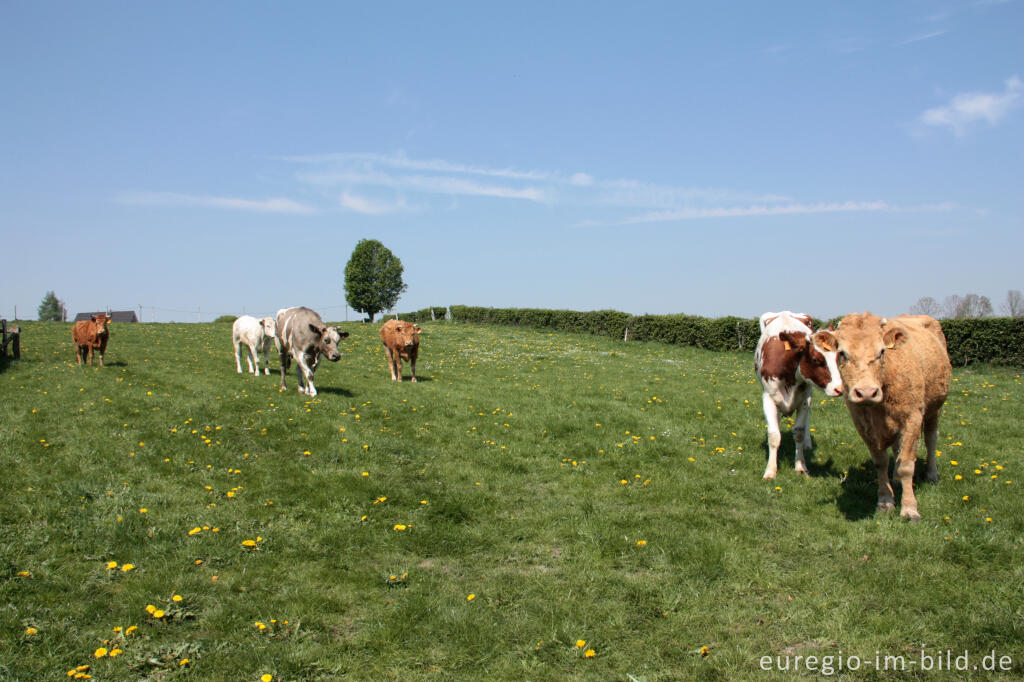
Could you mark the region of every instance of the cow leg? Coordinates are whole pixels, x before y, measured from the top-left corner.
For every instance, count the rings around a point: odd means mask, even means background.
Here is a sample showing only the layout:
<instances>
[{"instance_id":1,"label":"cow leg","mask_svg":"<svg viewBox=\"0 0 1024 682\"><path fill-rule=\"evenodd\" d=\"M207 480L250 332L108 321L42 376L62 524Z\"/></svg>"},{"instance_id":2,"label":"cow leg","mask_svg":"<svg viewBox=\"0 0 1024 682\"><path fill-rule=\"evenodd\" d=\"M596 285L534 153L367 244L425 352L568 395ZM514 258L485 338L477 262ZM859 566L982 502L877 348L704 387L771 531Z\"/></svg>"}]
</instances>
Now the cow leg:
<instances>
[{"instance_id":1,"label":"cow leg","mask_svg":"<svg viewBox=\"0 0 1024 682\"><path fill-rule=\"evenodd\" d=\"M869 445L872 459L875 466L878 482L878 496L877 509L884 511L891 511L895 509L895 501L892 487L890 483L888 471L889 461L889 454L887 448L876 448Z\"/></svg>"},{"instance_id":2,"label":"cow leg","mask_svg":"<svg viewBox=\"0 0 1024 682\"><path fill-rule=\"evenodd\" d=\"M257 377L259 374L258 355L258 351L255 343L247 343L248 351L247 360L249 371Z\"/></svg>"},{"instance_id":3,"label":"cow leg","mask_svg":"<svg viewBox=\"0 0 1024 682\"><path fill-rule=\"evenodd\" d=\"M385 344L384 347L384 351L388 365L391 376L393 381L397 379L395 369L393 353L391 349Z\"/></svg>"},{"instance_id":4,"label":"cow leg","mask_svg":"<svg viewBox=\"0 0 1024 682\"><path fill-rule=\"evenodd\" d=\"M82 347L76 343L75 347L76 353L76 357L78 366L83 364L83 358Z\"/></svg>"},{"instance_id":5,"label":"cow leg","mask_svg":"<svg viewBox=\"0 0 1024 682\"><path fill-rule=\"evenodd\" d=\"M102 367L104 366L104 350L100 348L99 357L99 366Z\"/></svg>"},{"instance_id":6,"label":"cow leg","mask_svg":"<svg viewBox=\"0 0 1024 682\"><path fill-rule=\"evenodd\" d=\"M812 396L810 389L805 387L807 397L800 401L794 423L793 432L795 447L795 457L794 468L797 473L808 473L804 457L804 450L810 451L812 444L809 429L809 420Z\"/></svg>"},{"instance_id":7,"label":"cow leg","mask_svg":"<svg viewBox=\"0 0 1024 682\"><path fill-rule=\"evenodd\" d=\"M936 410L935 412L925 416L924 421L923 430L927 454L927 468L926 481L936 484L939 480L936 455L936 449L938 433L938 423L941 410Z\"/></svg>"},{"instance_id":8,"label":"cow leg","mask_svg":"<svg viewBox=\"0 0 1024 682\"><path fill-rule=\"evenodd\" d=\"M900 451L896 461L896 473L902 485L902 494L900 515L912 521L921 520L913 487L913 479L916 462L916 454L919 437L922 427L922 419L919 414L909 419L902 433L900 445Z\"/></svg>"},{"instance_id":9,"label":"cow leg","mask_svg":"<svg viewBox=\"0 0 1024 682\"><path fill-rule=\"evenodd\" d=\"M236 373L242 373L241 364L240 365L241 355L241 344L239 340L233 340L235 357L236 359Z\"/></svg>"},{"instance_id":10,"label":"cow leg","mask_svg":"<svg viewBox=\"0 0 1024 682\"><path fill-rule=\"evenodd\" d=\"M269 366L269 345L264 342L262 353L264 361L264 375L270 375Z\"/></svg>"},{"instance_id":11,"label":"cow leg","mask_svg":"<svg viewBox=\"0 0 1024 682\"><path fill-rule=\"evenodd\" d=\"M778 464L778 449L781 443L781 435L779 425L778 407L769 394L765 391L762 397L764 415L767 423L769 452L766 468L763 475L764 479L776 479Z\"/></svg>"},{"instance_id":12,"label":"cow leg","mask_svg":"<svg viewBox=\"0 0 1024 682\"><path fill-rule=\"evenodd\" d=\"M91 344L88 348L88 363L91 367L93 364L93 358L95 353L94 348Z\"/></svg>"},{"instance_id":13,"label":"cow leg","mask_svg":"<svg viewBox=\"0 0 1024 682\"><path fill-rule=\"evenodd\" d=\"M299 391L314 398L317 394L313 382L313 370L309 367L307 357L303 352L296 360L297 369L296 370L300 385ZM305 382L305 388L302 387L303 379Z\"/></svg>"},{"instance_id":14,"label":"cow leg","mask_svg":"<svg viewBox=\"0 0 1024 682\"><path fill-rule=\"evenodd\" d=\"M411 380L413 383L417 381L415 372L416 360L416 355L410 355L411 376L412 374Z\"/></svg>"},{"instance_id":15,"label":"cow leg","mask_svg":"<svg viewBox=\"0 0 1024 682\"><path fill-rule=\"evenodd\" d=\"M281 380L279 390L283 391L286 390L286 383L285 378L289 366L290 354L282 348L280 348L279 360L280 368L280 374Z\"/></svg>"}]
</instances>

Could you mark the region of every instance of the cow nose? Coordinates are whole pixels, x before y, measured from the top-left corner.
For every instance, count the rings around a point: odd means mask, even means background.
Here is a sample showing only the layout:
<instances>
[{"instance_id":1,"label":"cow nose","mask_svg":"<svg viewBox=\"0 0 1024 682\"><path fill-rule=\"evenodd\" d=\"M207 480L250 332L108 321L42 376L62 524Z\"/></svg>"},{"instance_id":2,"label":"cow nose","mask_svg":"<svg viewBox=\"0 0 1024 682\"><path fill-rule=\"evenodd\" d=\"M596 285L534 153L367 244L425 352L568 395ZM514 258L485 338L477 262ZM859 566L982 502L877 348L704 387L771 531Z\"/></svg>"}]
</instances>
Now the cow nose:
<instances>
[{"instance_id":1,"label":"cow nose","mask_svg":"<svg viewBox=\"0 0 1024 682\"><path fill-rule=\"evenodd\" d=\"M854 388L853 393L858 401L875 402L878 400L880 392L881 392L879 387L867 387L865 388Z\"/></svg>"}]
</instances>

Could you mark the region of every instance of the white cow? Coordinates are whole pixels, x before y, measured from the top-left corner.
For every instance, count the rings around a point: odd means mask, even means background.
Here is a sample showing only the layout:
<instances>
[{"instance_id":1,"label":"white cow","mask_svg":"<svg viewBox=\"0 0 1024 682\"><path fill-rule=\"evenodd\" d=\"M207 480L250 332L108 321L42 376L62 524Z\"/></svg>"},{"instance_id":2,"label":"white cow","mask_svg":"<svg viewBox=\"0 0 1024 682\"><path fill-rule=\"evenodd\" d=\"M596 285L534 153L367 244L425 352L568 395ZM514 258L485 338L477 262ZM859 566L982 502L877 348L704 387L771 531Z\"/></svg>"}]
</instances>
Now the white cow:
<instances>
[{"instance_id":1,"label":"white cow","mask_svg":"<svg viewBox=\"0 0 1024 682\"><path fill-rule=\"evenodd\" d=\"M269 350L275 346L276 334L276 320L270 316L260 319L247 315L243 315L234 321L232 335L235 352L237 373L242 373L241 362L241 356L243 343L248 350L246 357L250 373L259 376L258 353L262 353L264 360L264 373L269 376Z\"/></svg>"}]
</instances>

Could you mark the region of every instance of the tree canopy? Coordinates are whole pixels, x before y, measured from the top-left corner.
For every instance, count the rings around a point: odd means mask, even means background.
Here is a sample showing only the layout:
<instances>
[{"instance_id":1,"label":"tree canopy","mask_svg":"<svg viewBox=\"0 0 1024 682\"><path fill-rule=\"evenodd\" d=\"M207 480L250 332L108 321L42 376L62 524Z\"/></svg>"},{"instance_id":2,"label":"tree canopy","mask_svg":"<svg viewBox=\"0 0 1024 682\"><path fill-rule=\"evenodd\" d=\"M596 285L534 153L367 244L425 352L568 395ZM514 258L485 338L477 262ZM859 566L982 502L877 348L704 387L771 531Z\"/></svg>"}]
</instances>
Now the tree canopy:
<instances>
[{"instance_id":1,"label":"tree canopy","mask_svg":"<svg viewBox=\"0 0 1024 682\"><path fill-rule=\"evenodd\" d=\"M37 316L39 321L62 321L64 318L64 302L57 298L54 291L48 291L44 297L37 310Z\"/></svg>"},{"instance_id":2,"label":"tree canopy","mask_svg":"<svg viewBox=\"0 0 1024 682\"><path fill-rule=\"evenodd\" d=\"M356 311L367 314L371 323L376 314L393 308L401 295L407 288L402 279L404 269L400 259L378 240L364 239L358 242L345 269L345 279L344 283L347 303Z\"/></svg>"}]
</instances>

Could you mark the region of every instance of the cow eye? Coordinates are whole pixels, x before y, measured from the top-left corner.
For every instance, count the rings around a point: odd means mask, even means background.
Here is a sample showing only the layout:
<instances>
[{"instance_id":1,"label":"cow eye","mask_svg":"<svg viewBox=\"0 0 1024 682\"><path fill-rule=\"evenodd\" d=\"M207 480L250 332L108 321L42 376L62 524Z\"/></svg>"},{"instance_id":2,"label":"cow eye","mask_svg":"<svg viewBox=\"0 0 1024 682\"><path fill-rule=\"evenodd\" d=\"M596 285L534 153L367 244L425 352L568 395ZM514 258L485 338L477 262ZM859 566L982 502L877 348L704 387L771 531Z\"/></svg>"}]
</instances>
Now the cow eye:
<instances>
[{"instance_id":1,"label":"cow eye","mask_svg":"<svg viewBox=\"0 0 1024 682\"><path fill-rule=\"evenodd\" d=\"M840 350L837 354L837 359L839 363L845 363L849 360L848 355L844 350Z\"/></svg>"},{"instance_id":2,"label":"cow eye","mask_svg":"<svg viewBox=\"0 0 1024 682\"><path fill-rule=\"evenodd\" d=\"M878 360L882 360L886 350L883 346L878 352L876 359Z\"/></svg>"}]
</instances>

